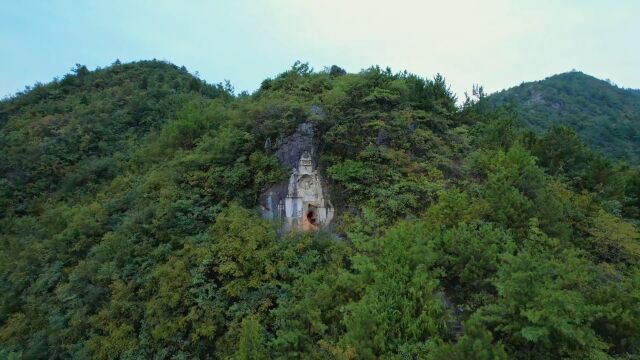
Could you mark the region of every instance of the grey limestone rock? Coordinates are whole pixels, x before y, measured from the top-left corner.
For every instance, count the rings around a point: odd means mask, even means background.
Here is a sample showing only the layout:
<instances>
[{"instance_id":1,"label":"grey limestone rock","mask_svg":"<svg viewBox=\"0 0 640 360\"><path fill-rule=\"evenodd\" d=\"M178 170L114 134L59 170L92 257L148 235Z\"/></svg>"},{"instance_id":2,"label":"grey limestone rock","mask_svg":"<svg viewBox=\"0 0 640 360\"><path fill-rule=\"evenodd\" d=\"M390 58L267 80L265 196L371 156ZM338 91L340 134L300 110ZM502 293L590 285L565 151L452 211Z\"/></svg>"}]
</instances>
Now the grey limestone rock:
<instances>
[{"instance_id":1,"label":"grey limestone rock","mask_svg":"<svg viewBox=\"0 0 640 360\"><path fill-rule=\"evenodd\" d=\"M281 163L289 168L293 168L297 166L298 161L304 152L308 152L313 155L315 153L313 141L315 130L313 124L308 122L304 122L299 125L295 133L283 140L276 150L275 155Z\"/></svg>"},{"instance_id":2,"label":"grey limestone rock","mask_svg":"<svg viewBox=\"0 0 640 360\"><path fill-rule=\"evenodd\" d=\"M261 194L260 201L260 207L264 217L268 219L279 219L283 221L285 231L294 228L309 230L328 224L334 216L334 209L329 199L323 191L323 182L313 159L315 155L314 137L315 133L314 123L305 122L300 124L295 132L290 136L276 140L275 145L275 155L281 164L291 169L290 180L275 184ZM323 117L322 109L318 106L312 113ZM268 140L265 144L265 150L273 145Z\"/></svg>"}]
</instances>

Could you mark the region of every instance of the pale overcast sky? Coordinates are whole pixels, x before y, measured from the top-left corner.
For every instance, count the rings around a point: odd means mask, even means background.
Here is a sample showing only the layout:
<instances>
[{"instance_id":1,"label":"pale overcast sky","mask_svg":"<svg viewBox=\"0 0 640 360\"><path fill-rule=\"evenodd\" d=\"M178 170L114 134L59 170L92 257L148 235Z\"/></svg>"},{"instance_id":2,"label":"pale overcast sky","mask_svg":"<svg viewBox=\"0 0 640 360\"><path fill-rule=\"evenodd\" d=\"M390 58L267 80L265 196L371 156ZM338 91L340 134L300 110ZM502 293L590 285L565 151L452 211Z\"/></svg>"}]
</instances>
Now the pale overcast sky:
<instances>
[{"instance_id":1,"label":"pale overcast sky","mask_svg":"<svg viewBox=\"0 0 640 360\"><path fill-rule=\"evenodd\" d=\"M290 0L138 1L134 0L74 1L0 0L0 97L12 93L38 81L47 82L66 73L78 62L92 68L111 64L117 58L123 61L157 58L185 66L192 72L199 71L200 77L214 84L228 78L238 90L255 90L263 79L274 76L287 69L298 59L317 69L336 64L353 73L373 65L388 66L395 71L406 70L428 78L441 72L458 95L470 90L473 84L481 84L490 92L572 69L577 69L603 79L608 78L623 87L640 88L640 0L468 0L464 1L358 0Z\"/></svg>"}]
</instances>

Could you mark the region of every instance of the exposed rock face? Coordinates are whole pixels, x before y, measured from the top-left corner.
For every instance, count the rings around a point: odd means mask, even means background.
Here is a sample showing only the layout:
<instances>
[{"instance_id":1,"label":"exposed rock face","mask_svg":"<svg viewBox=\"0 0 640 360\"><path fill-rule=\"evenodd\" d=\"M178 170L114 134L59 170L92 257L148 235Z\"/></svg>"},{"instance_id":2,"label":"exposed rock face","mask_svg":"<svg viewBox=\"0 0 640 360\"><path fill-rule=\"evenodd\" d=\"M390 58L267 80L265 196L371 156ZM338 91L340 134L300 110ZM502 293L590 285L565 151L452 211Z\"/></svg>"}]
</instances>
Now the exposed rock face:
<instances>
[{"instance_id":1,"label":"exposed rock face","mask_svg":"<svg viewBox=\"0 0 640 360\"><path fill-rule=\"evenodd\" d=\"M316 229L329 223L332 219L334 215L334 209L330 201L324 197L321 178L319 173L314 167L310 153L306 152L299 158L298 167L293 169L288 184L286 197L277 204L275 215L279 218L285 219L285 229L294 229L311 230Z\"/></svg>"},{"instance_id":2,"label":"exposed rock face","mask_svg":"<svg viewBox=\"0 0 640 360\"><path fill-rule=\"evenodd\" d=\"M313 141L314 135L314 129L313 124L306 122L299 125L298 128L294 134L286 138L278 147L275 154L279 161L284 165L291 168L296 167L299 160L305 151L313 155L314 151Z\"/></svg>"},{"instance_id":3,"label":"exposed rock face","mask_svg":"<svg viewBox=\"0 0 640 360\"><path fill-rule=\"evenodd\" d=\"M313 123L302 123L294 134L284 140L276 150L276 156L281 163L292 168L289 181L274 185L261 196L261 209L265 218L283 221L284 230L298 229L303 230L313 230L329 224L335 213L334 208L323 189L321 176L314 163L313 157L314 151L313 140L314 132Z\"/></svg>"}]
</instances>

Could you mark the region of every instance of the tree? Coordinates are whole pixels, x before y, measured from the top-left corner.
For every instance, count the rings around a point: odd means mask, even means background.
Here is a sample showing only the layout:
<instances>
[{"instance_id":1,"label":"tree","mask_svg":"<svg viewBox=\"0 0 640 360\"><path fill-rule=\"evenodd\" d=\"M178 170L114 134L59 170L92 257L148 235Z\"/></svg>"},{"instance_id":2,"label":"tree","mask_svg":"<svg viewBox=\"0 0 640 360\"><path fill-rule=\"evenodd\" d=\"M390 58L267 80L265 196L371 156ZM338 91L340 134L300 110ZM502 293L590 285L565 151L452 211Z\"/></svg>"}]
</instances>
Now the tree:
<instances>
[{"instance_id":1,"label":"tree","mask_svg":"<svg viewBox=\"0 0 640 360\"><path fill-rule=\"evenodd\" d=\"M262 335L262 329L259 322L255 316L249 316L242 321L238 349L235 355L235 359L240 360L254 360L267 359L268 357L264 345L264 341Z\"/></svg>"}]
</instances>

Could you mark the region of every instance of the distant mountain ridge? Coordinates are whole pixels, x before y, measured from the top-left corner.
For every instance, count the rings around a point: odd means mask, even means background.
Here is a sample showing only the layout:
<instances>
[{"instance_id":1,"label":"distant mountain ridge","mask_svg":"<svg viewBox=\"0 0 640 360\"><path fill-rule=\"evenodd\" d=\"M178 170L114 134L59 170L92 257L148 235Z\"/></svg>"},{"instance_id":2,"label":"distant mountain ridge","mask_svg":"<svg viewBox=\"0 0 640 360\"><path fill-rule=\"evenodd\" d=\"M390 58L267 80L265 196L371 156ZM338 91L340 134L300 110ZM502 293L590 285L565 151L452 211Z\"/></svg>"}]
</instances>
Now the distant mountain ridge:
<instances>
[{"instance_id":1,"label":"distant mountain ridge","mask_svg":"<svg viewBox=\"0 0 640 360\"><path fill-rule=\"evenodd\" d=\"M614 158L636 164L640 163L640 100L640 90L620 88L607 81L601 80L578 71L573 71L549 77L543 80L525 83L518 86L495 93L486 98L492 106L508 106L517 112L522 122L540 133L556 125L565 125L574 129L584 142L594 149Z\"/></svg>"}]
</instances>

